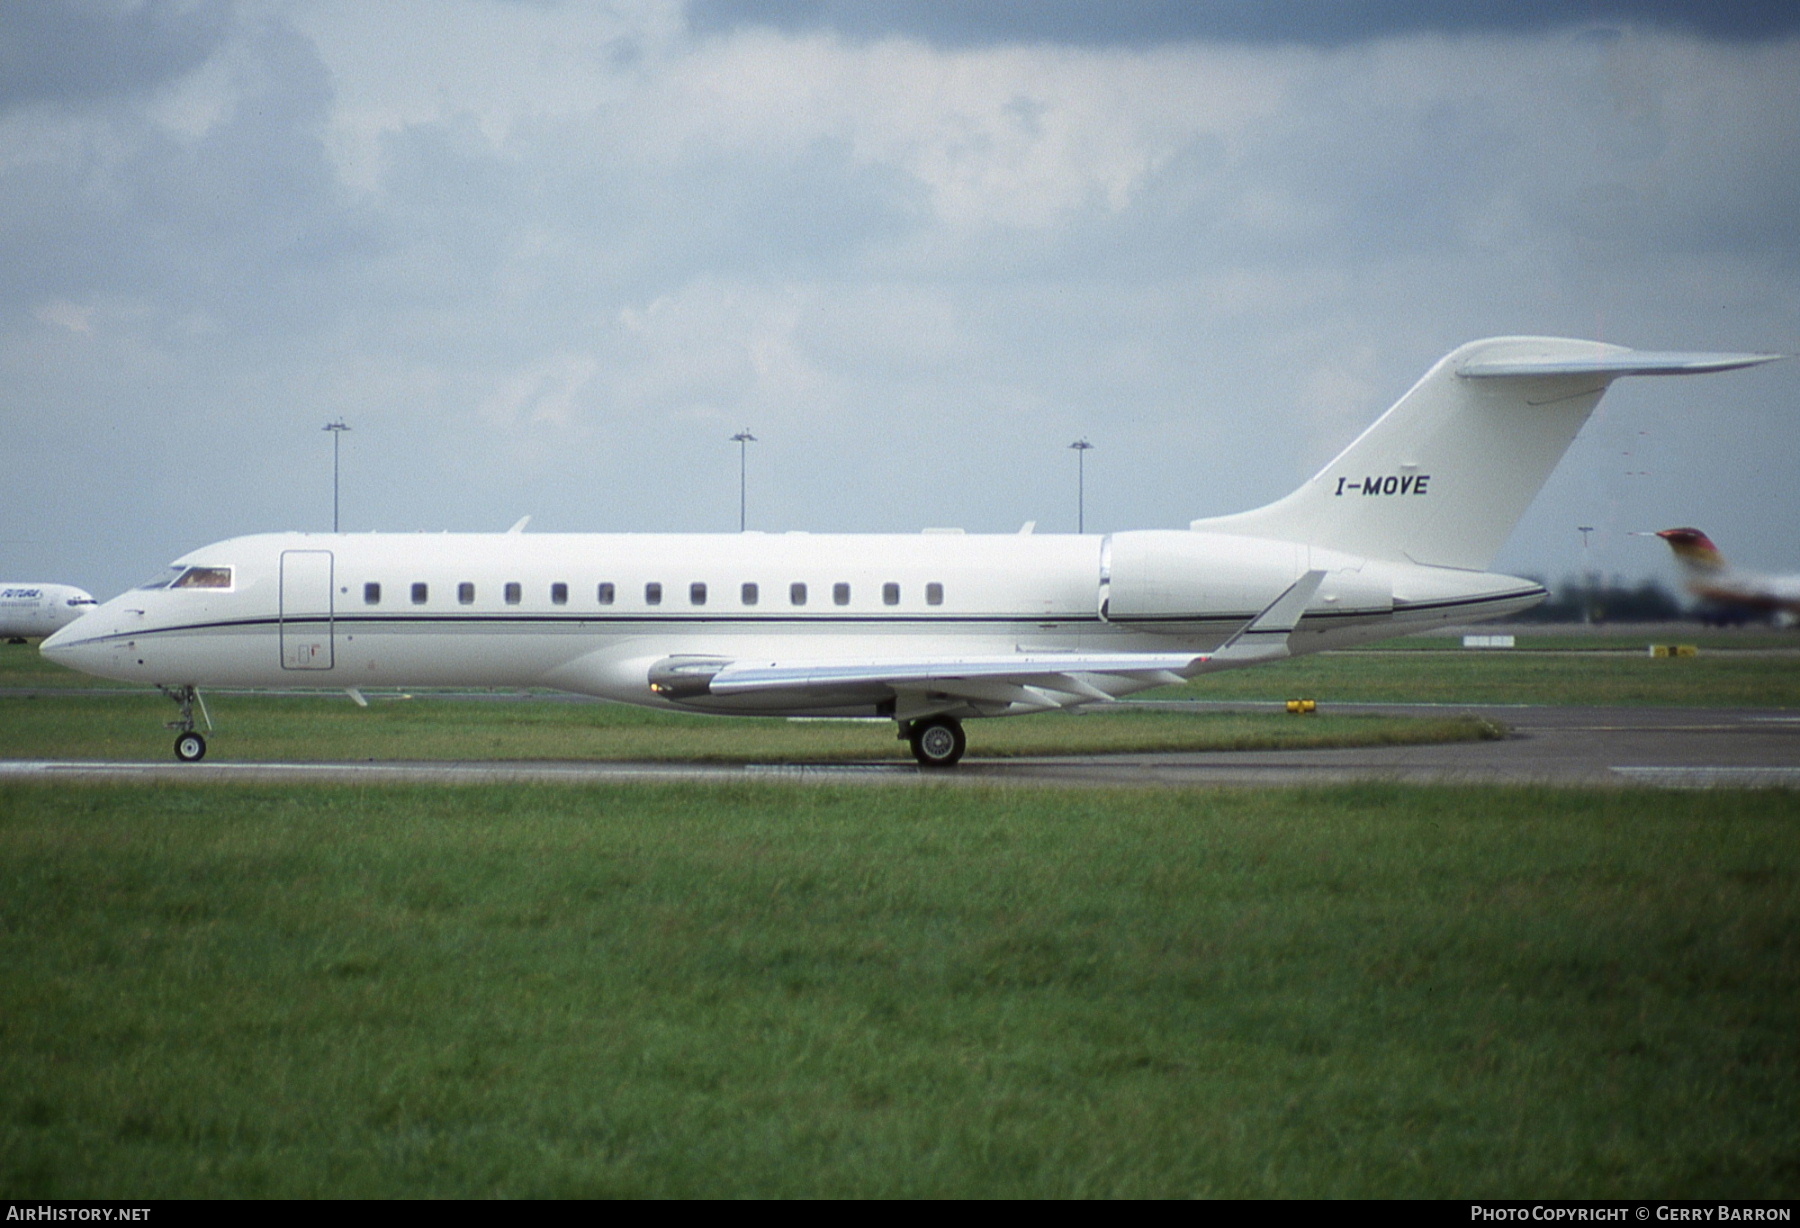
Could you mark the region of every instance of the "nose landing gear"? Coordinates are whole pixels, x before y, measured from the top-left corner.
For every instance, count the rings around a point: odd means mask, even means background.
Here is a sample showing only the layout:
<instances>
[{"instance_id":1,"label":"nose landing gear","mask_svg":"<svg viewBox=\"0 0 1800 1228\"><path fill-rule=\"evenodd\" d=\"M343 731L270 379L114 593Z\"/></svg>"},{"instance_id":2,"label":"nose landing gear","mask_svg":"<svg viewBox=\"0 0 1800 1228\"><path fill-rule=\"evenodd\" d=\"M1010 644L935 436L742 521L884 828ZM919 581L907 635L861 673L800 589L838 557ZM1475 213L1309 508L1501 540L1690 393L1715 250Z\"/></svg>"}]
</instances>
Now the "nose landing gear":
<instances>
[{"instance_id":1,"label":"nose landing gear","mask_svg":"<svg viewBox=\"0 0 1800 1228\"><path fill-rule=\"evenodd\" d=\"M966 748L966 738L961 723L953 717L939 716L910 722L902 727L901 736L908 741L915 759L923 768L950 768L962 758Z\"/></svg>"},{"instance_id":2,"label":"nose landing gear","mask_svg":"<svg viewBox=\"0 0 1800 1228\"><path fill-rule=\"evenodd\" d=\"M209 731L213 726L203 700L195 686L168 687L159 684L158 689L166 696L180 705L181 712L178 720L166 722L166 727L180 731L174 746L176 758L182 762L198 762L204 757L207 747L205 738L197 731L194 710L197 705Z\"/></svg>"}]
</instances>

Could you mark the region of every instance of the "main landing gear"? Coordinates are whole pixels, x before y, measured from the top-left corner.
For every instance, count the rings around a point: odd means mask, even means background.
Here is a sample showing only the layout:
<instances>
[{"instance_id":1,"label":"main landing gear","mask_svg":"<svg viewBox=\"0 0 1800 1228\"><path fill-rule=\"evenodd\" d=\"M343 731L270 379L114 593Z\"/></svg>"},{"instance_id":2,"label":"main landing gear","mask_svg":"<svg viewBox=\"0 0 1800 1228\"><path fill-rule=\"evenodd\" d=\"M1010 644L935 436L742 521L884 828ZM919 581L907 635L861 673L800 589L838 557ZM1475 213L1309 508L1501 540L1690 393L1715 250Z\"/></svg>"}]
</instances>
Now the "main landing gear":
<instances>
[{"instance_id":1,"label":"main landing gear","mask_svg":"<svg viewBox=\"0 0 1800 1228\"><path fill-rule=\"evenodd\" d=\"M966 738L960 721L952 717L939 716L909 722L901 726L900 736L909 742L913 755L922 768L950 768L960 761L966 750Z\"/></svg>"},{"instance_id":2,"label":"main landing gear","mask_svg":"<svg viewBox=\"0 0 1800 1228\"><path fill-rule=\"evenodd\" d=\"M176 758L182 762L198 762L204 757L207 747L205 738L197 731L194 713L196 705L208 728L212 728L210 717L196 687L189 685L173 687L159 685L157 689L180 705L181 713L178 720L167 722L166 727L180 731L174 746Z\"/></svg>"}]
</instances>

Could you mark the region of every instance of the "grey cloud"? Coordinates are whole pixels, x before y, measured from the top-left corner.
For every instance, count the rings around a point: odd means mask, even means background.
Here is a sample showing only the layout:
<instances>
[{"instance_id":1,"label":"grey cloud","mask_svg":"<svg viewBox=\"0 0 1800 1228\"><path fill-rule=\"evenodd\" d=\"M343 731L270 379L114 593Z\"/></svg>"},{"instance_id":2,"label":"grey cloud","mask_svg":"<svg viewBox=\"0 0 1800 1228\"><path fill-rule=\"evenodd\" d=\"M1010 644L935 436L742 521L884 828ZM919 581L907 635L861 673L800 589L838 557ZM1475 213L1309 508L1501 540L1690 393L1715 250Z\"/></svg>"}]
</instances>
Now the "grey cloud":
<instances>
[{"instance_id":1,"label":"grey cloud","mask_svg":"<svg viewBox=\"0 0 1800 1228\"><path fill-rule=\"evenodd\" d=\"M303 285L321 269L367 251L371 239L367 221L347 206L322 142L331 86L312 46L281 25L267 25L249 36L255 83L235 99L221 120L196 137L173 133L126 105L104 105L87 119L79 147L35 152L15 160L0 177L0 299L30 304L45 296L121 295L153 305L162 317L198 312L228 320L239 330L264 322L277 328L318 306L304 300Z\"/></svg>"},{"instance_id":2,"label":"grey cloud","mask_svg":"<svg viewBox=\"0 0 1800 1228\"><path fill-rule=\"evenodd\" d=\"M184 75L209 59L230 33L231 15L227 0L180 3L170 0L124 3L99 0L10 0L0 10L0 111L36 102L70 103L123 95L139 95Z\"/></svg>"},{"instance_id":3,"label":"grey cloud","mask_svg":"<svg viewBox=\"0 0 1800 1228\"><path fill-rule=\"evenodd\" d=\"M1800 8L1787 0L1721 0L1715 4L1685 0L1590 0L1573 6L1560 0L1520 0L1499 5L1487 0L1130 0L1099 5L1087 0L962 0L954 5L935 0L689 0L689 21L698 32L715 33L743 26L767 26L790 32L829 30L856 39L903 35L946 46L1028 43L1137 47L1188 41L1339 46L1387 36L1414 33L1527 33L1595 23L1618 22L1669 28L1721 40L1759 40L1788 37L1800 31Z\"/></svg>"}]
</instances>

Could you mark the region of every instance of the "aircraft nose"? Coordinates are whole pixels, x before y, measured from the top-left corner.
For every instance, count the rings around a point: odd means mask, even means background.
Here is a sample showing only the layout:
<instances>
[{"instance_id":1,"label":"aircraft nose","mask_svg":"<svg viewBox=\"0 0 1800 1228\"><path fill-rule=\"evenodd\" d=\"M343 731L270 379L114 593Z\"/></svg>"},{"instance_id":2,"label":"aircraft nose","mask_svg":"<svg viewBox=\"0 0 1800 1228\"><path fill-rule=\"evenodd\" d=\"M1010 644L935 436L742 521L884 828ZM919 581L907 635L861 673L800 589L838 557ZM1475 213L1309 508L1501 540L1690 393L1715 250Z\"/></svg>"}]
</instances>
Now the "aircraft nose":
<instances>
[{"instance_id":1,"label":"aircraft nose","mask_svg":"<svg viewBox=\"0 0 1800 1228\"><path fill-rule=\"evenodd\" d=\"M40 643L40 654L60 664L69 664L68 658L71 652L72 638L70 633L82 619L78 619L53 632Z\"/></svg>"},{"instance_id":2,"label":"aircraft nose","mask_svg":"<svg viewBox=\"0 0 1800 1228\"><path fill-rule=\"evenodd\" d=\"M78 670L82 669L82 663L91 656L94 650L91 645L82 641L93 632L95 625L93 612L89 611L60 628L40 642L40 655L58 664Z\"/></svg>"}]
</instances>

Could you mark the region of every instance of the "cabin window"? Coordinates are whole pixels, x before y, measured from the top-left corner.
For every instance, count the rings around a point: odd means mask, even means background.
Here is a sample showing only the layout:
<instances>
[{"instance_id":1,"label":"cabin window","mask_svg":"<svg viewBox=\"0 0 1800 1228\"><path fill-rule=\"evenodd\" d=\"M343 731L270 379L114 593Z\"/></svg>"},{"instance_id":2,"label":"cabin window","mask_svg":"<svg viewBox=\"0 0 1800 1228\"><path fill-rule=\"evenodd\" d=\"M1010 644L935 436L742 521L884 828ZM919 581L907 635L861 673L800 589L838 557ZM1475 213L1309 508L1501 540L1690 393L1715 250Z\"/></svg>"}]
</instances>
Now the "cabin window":
<instances>
[{"instance_id":1,"label":"cabin window","mask_svg":"<svg viewBox=\"0 0 1800 1228\"><path fill-rule=\"evenodd\" d=\"M507 582L504 587L504 599L507 604L512 605L520 604L522 597L522 588L519 582Z\"/></svg>"},{"instance_id":2,"label":"cabin window","mask_svg":"<svg viewBox=\"0 0 1800 1228\"><path fill-rule=\"evenodd\" d=\"M890 606L898 605L900 601L900 586L894 582L888 582L883 584L882 593L883 604Z\"/></svg>"},{"instance_id":3,"label":"cabin window","mask_svg":"<svg viewBox=\"0 0 1800 1228\"><path fill-rule=\"evenodd\" d=\"M568 587L566 583L558 582L552 584L550 592L552 603L556 605L566 605L568 600Z\"/></svg>"},{"instance_id":4,"label":"cabin window","mask_svg":"<svg viewBox=\"0 0 1800 1228\"><path fill-rule=\"evenodd\" d=\"M458 603L466 605L473 604L475 597L475 585L471 582L459 582L457 592Z\"/></svg>"},{"instance_id":5,"label":"cabin window","mask_svg":"<svg viewBox=\"0 0 1800 1228\"><path fill-rule=\"evenodd\" d=\"M753 582L746 582L741 587L741 601L744 606L754 606L758 604L759 598L759 592L758 585Z\"/></svg>"},{"instance_id":6,"label":"cabin window","mask_svg":"<svg viewBox=\"0 0 1800 1228\"><path fill-rule=\"evenodd\" d=\"M926 585L926 598L927 604L935 606L942 605L944 598L943 585L937 582L931 582Z\"/></svg>"},{"instance_id":7,"label":"cabin window","mask_svg":"<svg viewBox=\"0 0 1800 1228\"><path fill-rule=\"evenodd\" d=\"M660 605L662 598L662 584L658 582L648 582L645 586L645 602L649 605Z\"/></svg>"},{"instance_id":8,"label":"cabin window","mask_svg":"<svg viewBox=\"0 0 1800 1228\"><path fill-rule=\"evenodd\" d=\"M411 600L413 604L418 605L425 604L428 599L428 584L420 582L416 582L411 585Z\"/></svg>"},{"instance_id":9,"label":"cabin window","mask_svg":"<svg viewBox=\"0 0 1800 1228\"><path fill-rule=\"evenodd\" d=\"M692 582L690 586L690 604L698 606L705 606L707 599L707 585L703 582Z\"/></svg>"},{"instance_id":10,"label":"cabin window","mask_svg":"<svg viewBox=\"0 0 1800 1228\"><path fill-rule=\"evenodd\" d=\"M833 585L833 600L835 605L844 606L850 604L851 590L849 583L839 582Z\"/></svg>"},{"instance_id":11,"label":"cabin window","mask_svg":"<svg viewBox=\"0 0 1800 1228\"><path fill-rule=\"evenodd\" d=\"M793 606L804 606L807 601L807 584L800 582L790 584L790 601Z\"/></svg>"},{"instance_id":12,"label":"cabin window","mask_svg":"<svg viewBox=\"0 0 1800 1228\"><path fill-rule=\"evenodd\" d=\"M171 583L171 588L192 588L229 589L232 585L232 572L230 567L190 567Z\"/></svg>"},{"instance_id":13,"label":"cabin window","mask_svg":"<svg viewBox=\"0 0 1800 1228\"><path fill-rule=\"evenodd\" d=\"M377 582L366 582L363 587L363 599L366 605L379 605L381 598L381 585Z\"/></svg>"},{"instance_id":14,"label":"cabin window","mask_svg":"<svg viewBox=\"0 0 1800 1228\"><path fill-rule=\"evenodd\" d=\"M615 584L611 582L602 582L597 585L597 600L600 605L610 605L614 603L616 592Z\"/></svg>"}]
</instances>

